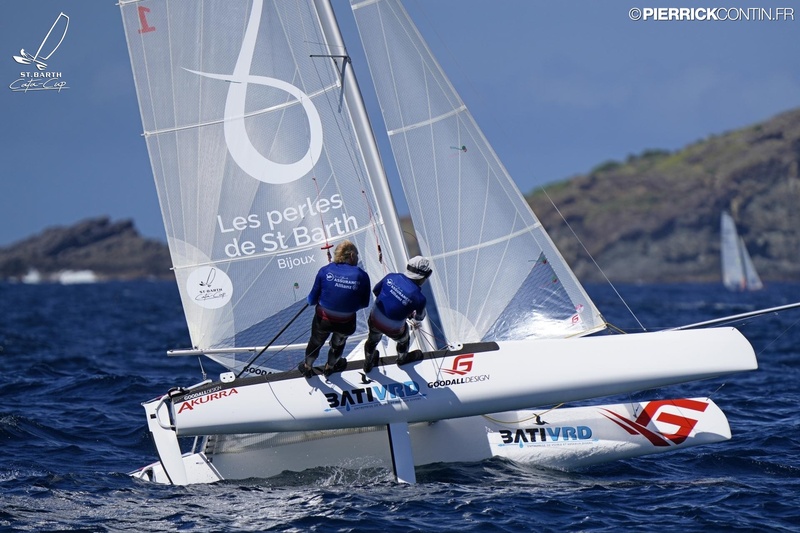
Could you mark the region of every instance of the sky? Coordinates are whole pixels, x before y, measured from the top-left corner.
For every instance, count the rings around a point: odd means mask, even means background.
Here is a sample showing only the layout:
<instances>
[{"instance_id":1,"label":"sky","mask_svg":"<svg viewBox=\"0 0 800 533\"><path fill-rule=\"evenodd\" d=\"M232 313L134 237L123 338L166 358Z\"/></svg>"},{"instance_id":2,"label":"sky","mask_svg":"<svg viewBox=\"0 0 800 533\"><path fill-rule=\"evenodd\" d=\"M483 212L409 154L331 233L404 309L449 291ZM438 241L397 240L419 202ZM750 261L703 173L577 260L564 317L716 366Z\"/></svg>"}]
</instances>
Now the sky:
<instances>
[{"instance_id":1,"label":"sky","mask_svg":"<svg viewBox=\"0 0 800 533\"><path fill-rule=\"evenodd\" d=\"M676 150L702 139L760 122L800 105L800 7L795 2L763 0L648 1L637 0L411 0L406 7L523 194L582 173L610 160L620 161L649 149ZM0 121L5 131L0 142L0 248L55 226L67 226L90 217L109 216L113 220L132 219L143 236L166 240L145 143L119 9L114 0L4 0L0 31ZM61 12L70 17L67 34L47 61L47 71L61 73L62 89L24 91L22 73L37 70L14 60L22 49L33 55ZM360 53L347 0L332 0L370 111L377 111L366 77L366 63ZM654 8L722 8L712 13L722 20L652 20ZM731 8L767 8L782 20L735 20L741 12ZM706 18L709 11L694 11L695 18ZM667 19L670 12L655 11Z\"/></svg>"}]
</instances>

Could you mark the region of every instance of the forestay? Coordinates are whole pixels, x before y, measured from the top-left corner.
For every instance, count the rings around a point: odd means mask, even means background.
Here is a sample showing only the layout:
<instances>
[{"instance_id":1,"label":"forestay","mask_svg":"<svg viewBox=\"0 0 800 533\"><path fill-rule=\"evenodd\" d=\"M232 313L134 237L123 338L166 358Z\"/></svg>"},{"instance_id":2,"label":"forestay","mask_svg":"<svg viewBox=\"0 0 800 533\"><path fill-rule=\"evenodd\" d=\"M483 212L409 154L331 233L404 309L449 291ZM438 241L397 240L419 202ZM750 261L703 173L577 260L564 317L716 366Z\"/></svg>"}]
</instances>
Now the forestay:
<instances>
[{"instance_id":1,"label":"forestay","mask_svg":"<svg viewBox=\"0 0 800 533\"><path fill-rule=\"evenodd\" d=\"M603 320L497 157L399 1L395 0L350 0L357 23L421 249L435 264L431 284L444 330L450 341L554 338L585 334L604 327Z\"/></svg>"},{"instance_id":2,"label":"forestay","mask_svg":"<svg viewBox=\"0 0 800 533\"><path fill-rule=\"evenodd\" d=\"M254 352L225 352L233 348L264 346L302 307L317 270L328 261L326 247L350 238L360 248L362 264L375 282L404 258L401 234L393 212L384 220L386 201L380 174L375 187L367 177L367 167L375 167L374 147L362 147L365 137L355 131L352 102L343 92L343 80L350 79L343 46L329 40L313 2L204 0L122 1L121 6L144 128L173 264L193 345L232 370L258 373L295 366L306 343L311 314L300 317L277 341L275 345L295 345L295 351L268 352L253 368L243 368ZM359 334L365 331L365 316L361 312Z\"/></svg>"}]
</instances>

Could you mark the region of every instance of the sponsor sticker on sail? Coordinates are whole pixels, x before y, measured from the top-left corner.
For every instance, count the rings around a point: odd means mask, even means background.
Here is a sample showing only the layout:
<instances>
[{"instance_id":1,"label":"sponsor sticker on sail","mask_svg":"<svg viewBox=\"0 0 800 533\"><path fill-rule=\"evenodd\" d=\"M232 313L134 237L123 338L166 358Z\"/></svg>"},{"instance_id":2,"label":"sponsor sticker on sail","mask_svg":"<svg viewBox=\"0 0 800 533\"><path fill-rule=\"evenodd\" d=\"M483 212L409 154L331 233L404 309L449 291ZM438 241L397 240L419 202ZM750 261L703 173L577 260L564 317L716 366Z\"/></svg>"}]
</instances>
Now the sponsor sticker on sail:
<instances>
[{"instance_id":1,"label":"sponsor sticker on sail","mask_svg":"<svg viewBox=\"0 0 800 533\"><path fill-rule=\"evenodd\" d=\"M186 289L192 300L196 304L207 309L216 309L224 306L230 302L233 294L233 286L231 280L224 271L212 266L204 266L197 269L190 274L186 283Z\"/></svg>"}]
</instances>

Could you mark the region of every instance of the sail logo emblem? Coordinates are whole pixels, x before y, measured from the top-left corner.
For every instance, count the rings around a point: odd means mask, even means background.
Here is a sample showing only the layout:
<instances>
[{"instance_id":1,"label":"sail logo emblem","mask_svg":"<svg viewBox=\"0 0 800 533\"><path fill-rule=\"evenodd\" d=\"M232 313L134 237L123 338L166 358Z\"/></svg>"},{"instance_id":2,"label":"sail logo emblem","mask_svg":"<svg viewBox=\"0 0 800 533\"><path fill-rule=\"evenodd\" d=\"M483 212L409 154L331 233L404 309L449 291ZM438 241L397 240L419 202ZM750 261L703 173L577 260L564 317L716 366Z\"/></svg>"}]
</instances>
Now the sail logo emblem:
<instances>
[{"instance_id":1,"label":"sail logo emblem","mask_svg":"<svg viewBox=\"0 0 800 533\"><path fill-rule=\"evenodd\" d=\"M687 411L703 412L708 408L708 403L703 401L687 399L650 401L640 415L634 420L630 420L610 410L604 409L603 415L627 431L631 435L639 434L645 437L655 446L668 446L681 444L688 438L699 420L688 415Z\"/></svg>"},{"instance_id":2,"label":"sail logo emblem","mask_svg":"<svg viewBox=\"0 0 800 533\"><path fill-rule=\"evenodd\" d=\"M22 92L54 90L58 92L68 88L61 72L49 71L47 62L60 46L66 36L69 25L69 17L62 12L58 15L39 45L35 53L31 53L24 48L20 49L19 55L12 55L13 60L20 65L33 66L36 70L29 72L19 72L19 78L13 81L9 86L12 92Z\"/></svg>"},{"instance_id":3,"label":"sail logo emblem","mask_svg":"<svg viewBox=\"0 0 800 533\"><path fill-rule=\"evenodd\" d=\"M231 301L233 291L232 282L225 272L213 266L204 266L195 270L188 276L185 287L187 293L194 303L206 309L217 309L223 307Z\"/></svg>"},{"instance_id":4,"label":"sail logo emblem","mask_svg":"<svg viewBox=\"0 0 800 533\"><path fill-rule=\"evenodd\" d=\"M320 157L323 145L322 141L323 129L319 113L308 95L296 86L279 79L256 75L250 73L258 35L263 5L263 0L255 0L247 24L241 48L232 74L218 74L185 69L189 72L205 77L229 82L224 114L224 135L229 153L238 166L247 174L257 180L271 184L286 184L300 179L311 171ZM264 157L252 143L245 124L247 92L250 83L277 88L291 95L301 104L309 123L309 146L305 155L295 162L286 164L275 162ZM148 25L148 33L156 30L154 26Z\"/></svg>"},{"instance_id":5,"label":"sail logo emblem","mask_svg":"<svg viewBox=\"0 0 800 533\"><path fill-rule=\"evenodd\" d=\"M472 371L473 361L474 354L466 354L455 357L451 368L441 370L445 373L452 375L456 375L463 376Z\"/></svg>"},{"instance_id":6,"label":"sail logo emblem","mask_svg":"<svg viewBox=\"0 0 800 533\"><path fill-rule=\"evenodd\" d=\"M583 312L584 308L583 304L578 304L575 309L576 309L576 313L571 317L571 324L574 325L581 323L581 313Z\"/></svg>"}]
</instances>

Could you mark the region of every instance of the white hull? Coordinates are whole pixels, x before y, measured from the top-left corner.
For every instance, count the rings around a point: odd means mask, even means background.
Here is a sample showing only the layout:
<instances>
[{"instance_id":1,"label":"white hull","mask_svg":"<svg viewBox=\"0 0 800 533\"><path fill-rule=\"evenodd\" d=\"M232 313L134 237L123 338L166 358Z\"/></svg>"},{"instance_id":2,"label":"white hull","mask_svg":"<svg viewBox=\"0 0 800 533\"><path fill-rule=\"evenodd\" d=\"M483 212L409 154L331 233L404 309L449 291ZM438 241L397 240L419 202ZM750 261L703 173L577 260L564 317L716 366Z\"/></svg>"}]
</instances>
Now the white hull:
<instances>
[{"instance_id":1,"label":"white hull","mask_svg":"<svg viewBox=\"0 0 800 533\"><path fill-rule=\"evenodd\" d=\"M705 329L556 340L514 341L465 346L462 350L427 354L425 360L401 367L382 363L365 378L359 361L350 362L348 369L327 379L320 375L306 380L297 373L241 379L230 382L204 385L162 403L170 407L169 418L159 408L159 419L164 426L174 426L177 436L337 429L401 423L428 422L614 395L724 375L758 368L755 355L748 341L734 328Z\"/></svg>"},{"instance_id":2,"label":"white hull","mask_svg":"<svg viewBox=\"0 0 800 533\"><path fill-rule=\"evenodd\" d=\"M366 377L360 370L361 361L351 361L347 370L326 380L321 375L305 380L297 372L203 384L158 398L144 404L162 467L143 469L139 477L182 484L246 477L260 477L325 465L383 465L389 458L398 480L414 482L414 465L446 461L473 461L499 456L526 463L569 468L672 449L671 440L657 439L648 421L630 424L631 413L614 413L626 406L555 411L544 420L551 426L532 427L533 412L512 410L624 393L755 369L757 364L751 344L733 327L627 335L466 345L461 351L427 353L422 361L399 367L389 358ZM211 435L205 450L213 457L213 467L202 452L182 457L177 436ZM692 440L700 444L730 438L724 415L718 413L721 420ZM604 429L580 429L600 420ZM568 428L567 432L550 433L548 428ZM216 439L214 435L235 436L230 439Z\"/></svg>"},{"instance_id":3,"label":"white hull","mask_svg":"<svg viewBox=\"0 0 800 533\"><path fill-rule=\"evenodd\" d=\"M494 457L503 457L520 465L565 470L572 470L617 460L673 451L699 445L724 441L731 437L728 422L721 410L708 398L685 399L558 409L547 412L526 410L411 425L409 429L416 466L438 463L482 461ZM286 471L302 471L314 467L361 468L392 468L392 460L385 426L355 429L318 432L296 432L210 437L202 451L182 456L187 483L206 483L226 479L268 478ZM132 473L135 477L163 483L171 482L159 462Z\"/></svg>"}]
</instances>

